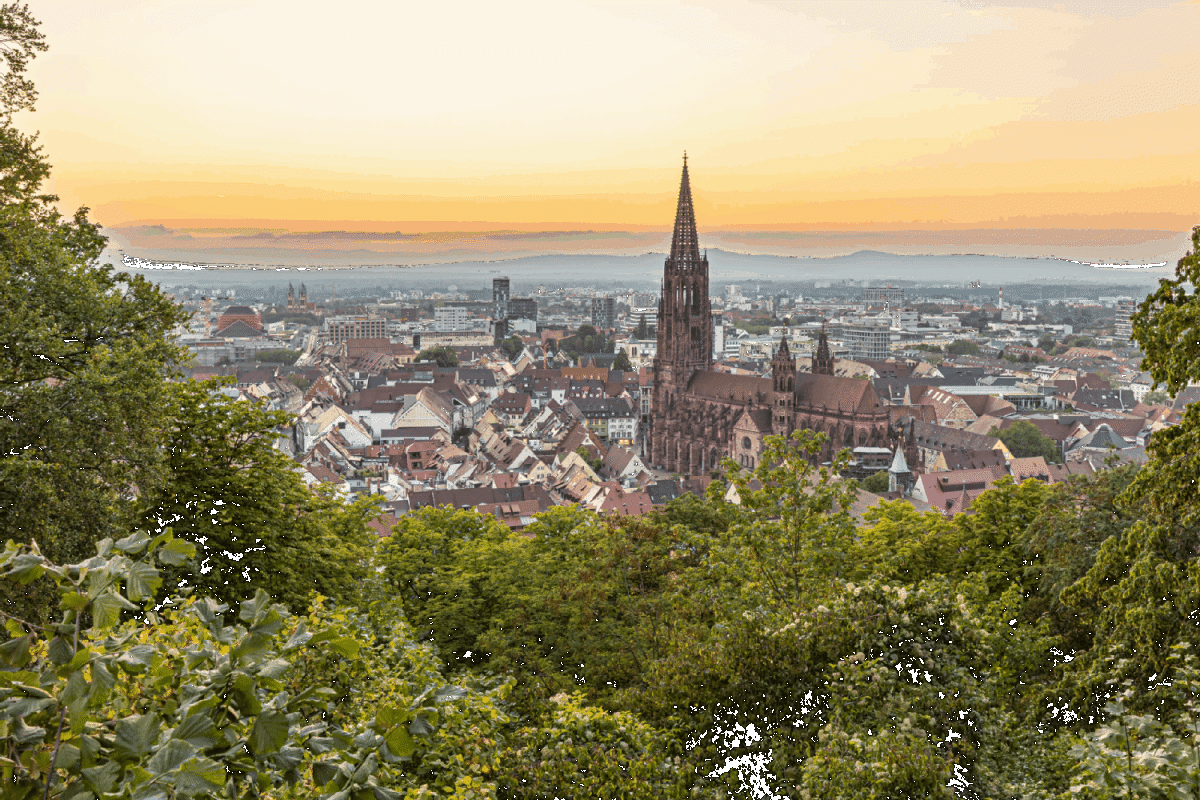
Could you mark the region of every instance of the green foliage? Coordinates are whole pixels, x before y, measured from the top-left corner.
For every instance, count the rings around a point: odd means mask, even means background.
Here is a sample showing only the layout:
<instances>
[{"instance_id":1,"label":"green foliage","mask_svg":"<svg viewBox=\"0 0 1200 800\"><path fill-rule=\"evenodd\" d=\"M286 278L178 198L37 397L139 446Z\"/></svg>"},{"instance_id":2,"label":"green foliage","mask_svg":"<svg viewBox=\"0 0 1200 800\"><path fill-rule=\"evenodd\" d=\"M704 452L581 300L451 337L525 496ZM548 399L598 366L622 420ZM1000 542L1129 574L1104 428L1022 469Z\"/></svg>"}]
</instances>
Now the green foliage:
<instances>
[{"instance_id":1,"label":"green foliage","mask_svg":"<svg viewBox=\"0 0 1200 800\"><path fill-rule=\"evenodd\" d=\"M515 361L520 354L524 349L524 344L520 337L514 335L500 341L498 345L504 352L509 361Z\"/></svg>"},{"instance_id":2,"label":"green foliage","mask_svg":"<svg viewBox=\"0 0 1200 800\"><path fill-rule=\"evenodd\" d=\"M614 370L627 371L631 371L633 367L624 348L622 346L614 360L611 368Z\"/></svg>"},{"instance_id":3,"label":"green foliage","mask_svg":"<svg viewBox=\"0 0 1200 800\"><path fill-rule=\"evenodd\" d=\"M447 368L459 366L459 359L457 353L452 348L444 346L423 349L416 357L416 362L434 362L440 367Z\"/></svg>"},{"instance_id":4,"label":"green foliage","mask_svg":"<svg viewBox=\"0 0 1200 800\"><path fill-rule=\"evenodd\" d=\"M374 538L366 523L377 512L372 497L346 504L335 498L308 490L294 462L273 446L290 420L288 413L268 411L254 403L234 400L217 391L226 381L218 380L172 384L167 435L169 478L141 496L140 513L146 527L166 525L197 547L197 562L168 570L167 587L189 586L229 604L248 589L264 588L295 611L303 609L314 592L344 602L353 602L369 566Z\"/></svg>"},{"instance_id":5,"label":"green foliage","mask_svg":"<svg viewBox=\"0 0 1200 800\"><path fill-rule=\"evenodd\" d=\"M882 494L888 492L890 483L888 471L882 470L869 476L860 483L861 487L867 491L877 494Z\"/></svg>"},{"instance_id":6,"label":"green foliage","mask_svg":"<svg viewBox=\"0 0 1200 800\"><path fill-rule=\"evenodd\" d=\"M970 340L963 339L952 342L945 347L948 354L956 356L961 355L978 355L980 351L978 344Z\"/></svg>"},{"instance_id":7,"label":"green foliage","mask_svg":"<svg viewBox=\"0 0 1200 800\"><path fill-rule=\"evenodd\" d=\"M500 781L498 796L507 800L536 800L558 796L610 798L614 800L652 800L688 797L687 785L680 777L680 757L669 755L673 744L664 736L629 713L612 713L587 705L582 694L553 696L547 716L535 726L526 726L517 730L499 756L501 762L509 765Z\"/></svg>"},{"instance_id":8,"label":"green foliage","mask_svg":"<svg viewBox=\"0 0 1200 800\"><path fill-rule=\"evenodd\" d=\"M574 358L581 354L596 353L612 353L614 349L614 343L609 339L590 325L581 325L575 333L561 339L558 343L558 350L569 354Z\"/></svg>"},{"instance_id":9,"label":"green foliage","mask_svg":"<svg viewBox=\"0 0 1200 800\"><path fill-rule=\"evenodd\" d=\"M636 337L640 340L644 340L648 339L650 334L649 327L646 319L646 315L644 313L640 315L638 324L635 333Z\"/></svg>"},{"instance_id":10,"label":"green foliage","mask_svg":"<svg viewBox=\"0 0 1200 800\"><path fill-rule=\"evenodd\" d=\"M1176 646L1172 654L1173 680L1158 682L1143 698L1129 685L1104 705L1105 722L1082 737L1071 753L1076 762L1076 781L1071 790L1094 798L1162 798L1166 800L1185 800L1200 796L1200 669L1195 656L1184 646ZM1134 714L1132 703L1155 708L1159 713Z\"/></svg>"},{"instance_id":11,"label":"green foliage","mask_svg":"<svg viewBox=\"0 0 1200 800\"><path fill-rule=\"evenodd\" d=\"M140 611L161 582L154 564L177 565L191 555L192 546L165 533L153 538L140 531L116 542L105 538L88 561L61 567L45 558L35 546L9 544L0 563L6 580L26 584L43 574L55 582L60 598L61 622L47 629L10 618L5 625L13 637L0 652L0 764L8 797L209 797L216 793L257 794L302 780L301 765L311 765L316 794L326 798L364 790L383 800L400 797L374 780L379 763L411 756L416 750L408 714L382 714L356 736L330 725L324 715L330 691L312 683L293 694L284 682L300 653L320 647L349 655L357 644L299 624L285 636L286 610L272 604L264 591L241 606L237 623L225 619L226 606L206 598L144 615L145 622L119 623L124 612Z\"/></svg>"},{"instance_id":12,"label":"green foliage","mask_svg":"<svg viewBox=\"0 0 1200 800\"><path fill-rule=\"evenodd\" d=\"M1062 459L1057 445L1053 440L1045 436L1032 422L1021 420L1002 430L992 429L988 435L997 438L1005 444L1014 457L1043 457L1049 463L1060 463Z\"/></svg>"},{"instance_id":13,"label":"green foliage","mask_svg":"<svg viewBox=\"0 0 1200 800\"><path fill-rule=\"evenodd\" d=\"M286 379L302 391L307 390L312 383L302 374L298 373L294 373L287 376Z\"/></svg>"},{"instance_id":14,"label":"green foliage","mask_svg":"<svg viewBox=\"0 0 1200 800\"><path fill-rule=\"evenodd\" d=\"M847 576L850 568L847 560L854 534L854 525L848 511L857 494L852 483L836 479L849 462L849 451L843 449L829 467L815 467L812 462L826 440L824 435L799 429L788 439L767 436L759 463L753 470L744 470L728 458L724 465L730 472L729 479L740 500L741 512L718 547L728 568L753 576L739 587L741 601L753 607L765 600L777 608L800 608L816 589Z\"/></svg>"},{"instance_id":15,"label":"green foliage","mask_svg":"<svg viewBox=\"0 0 1200 800\"><path fill-rule=\"evenodd\" d=\"M601 468L603 463L601 459L594 455L586 447L581 445L574 452L582 458L592 470L598 473Z\"/></svg>"},{"instance_id":16,"label":"green foliage","mask_svg":"<svg viewBox=\"0 0 1200 800\"><path fill-rule=\"evenodd\" d=\"M162 481L161 429L165 387L171 364L183 355L167 336L172 327L188 317L156 287L141 276L114 273L112 267L97 263L106 241L84 208L65 218L56 210L57 197L38 193L51 171L33 137L21 133L11 124L14 112L32 109L36 91L24 73L31 59L47 47L27 7L8 3L0 8L0 48L7 70L0 83L0 335L0 384L0 528L23 541L37 536L48 555L57 560L76 560L91 552L94 541L119 533L131 520L134 493ZM21 596L5 595L0 608L40 620L54 600L48 586L38 583Z\"/></svg>"},{"instance_id":17,"label":"green foliage","mask_svg":"<svg viewBox=\"0 0 1200 800\"><path fill-rule=\"evenodd\" d=\"M288 365L294 364L303 351L283 349L275 349L273 350L260 350L256 352L255 357L258 362L277 363Z\"/></svg>"},{"instance_id":18,"label":"green foliage","mask_svg":"<svg viewBox=\"0 0 1200 800\"><path fill-rule=\"evenodd\" d=\"M1170 405L1173 398L1167 393L1163 391L1150 391L1144 397L1142 402L1149 405L1157 404L1160 405Z\"/></svg>"},{"instance_id":19,"label":"green foliage","mask_svg":"<svg viewBox=\"0 0 1200 800\"><path fill-rule=\"evenodd\" d=\"M770 328L778 325L779 321L772 317L760 316L744 322L739 321L734 323L735 327L745 331L751 335L763 335L769 332Z\"/></svg>"}]
</instances>

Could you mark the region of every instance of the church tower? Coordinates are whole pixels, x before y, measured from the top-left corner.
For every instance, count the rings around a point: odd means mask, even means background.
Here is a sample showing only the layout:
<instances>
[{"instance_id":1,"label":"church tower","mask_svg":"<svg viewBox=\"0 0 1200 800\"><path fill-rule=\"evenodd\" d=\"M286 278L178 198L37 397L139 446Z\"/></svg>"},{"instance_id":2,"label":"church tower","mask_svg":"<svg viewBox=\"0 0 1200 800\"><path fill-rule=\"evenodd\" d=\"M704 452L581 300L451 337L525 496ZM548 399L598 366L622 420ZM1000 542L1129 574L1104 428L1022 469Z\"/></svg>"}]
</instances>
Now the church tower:
<instances>
[{"instance_id":1,"label":"church tower","mask_svg":"<svg viewBox=\"0 0 1200 800\"><path fill-rule=\"evenodd\" d=\"M795 380L796 366L787 343L786 335L784 333L772 362L773 389L772 404L772 434L782 436L789 436L794 426L795 392Z\"/></svg>"},{"instance_id":2,"label":"church tower","mask_svg":"<svg viewBox=\"0 0 1200 800\"><path fill-rule=\"evenodd\" d=\"M822 329L819 336L819 341L812 360L812 374L834 375L834 365L835 361L830 352L824 325L822 325Z\"/></svg>"},{"instance_id":3,"label":"church tower","mask_svg":"<svg viewBox=\"0 0 1200 800\"><path fill-rule=\"evenodd\" d=\"M287 300L287 308L292 310L295 306L295 291L293 286L290 282L289 285Z\"/></svg>"},{"instance_id":4,"label":"church tower","mask_svg":"<svg viewBox=\"0 0 1200 800\"><path fill-rule=\"evenodd\" d=\"M693 373L698 370L709 370L712 364L713 326L709 289L709 267L707 258L700 253L685 153L671 249L665 264L657 317L657 353L654 362L655 375L651 440L651 459L654 464L666 464L666 432L664 424L671 408L686 388Z\"/></svg>"}]
</instances>

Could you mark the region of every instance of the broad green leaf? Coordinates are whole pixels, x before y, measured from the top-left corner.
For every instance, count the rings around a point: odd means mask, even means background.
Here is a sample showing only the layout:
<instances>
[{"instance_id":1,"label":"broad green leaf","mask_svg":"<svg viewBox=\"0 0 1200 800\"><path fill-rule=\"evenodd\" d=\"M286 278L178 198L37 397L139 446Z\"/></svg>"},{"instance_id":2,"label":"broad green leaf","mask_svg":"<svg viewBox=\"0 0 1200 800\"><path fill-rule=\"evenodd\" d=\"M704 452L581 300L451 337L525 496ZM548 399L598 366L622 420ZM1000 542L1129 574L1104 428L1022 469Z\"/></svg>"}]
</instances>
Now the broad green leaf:
<instances>
[{"instance_id":1,"label":"broad green leaf","mask_svg":"<svg viewBox=\"0 0 1200 800\"><path fill-rule=\"evenodd\" d=\"M197 754L197 748L190 743L177 738L171 738L162 747L155 751L146 766L152 773L163 775L173 770L181 764Z\"/></svg>"},{"instance_id":2,"label":"broad green leaf","mask_svg":"<svg viewBox=\"0 0 1200 800\"><path fill-rule=\"evenodd\" d=\"M416 743L412 735L402 726L398 726L386 735L385 742L391 753L401 758L407 758L412 756L416 749Z\"/></svg>"},{"instance_id":3,"label":"broad green leaf","mask_svg":"<svg viewBox=\"0 0 1200 800\"><path fill-rule=\"evenodd\" d=\"M117 659L117 664L124 670L132 674L139 674L151 666L156 649L149 645L137 645L123 652Z\"/></svg>"},{"instance_id":4,"label":"broad green leaf","mask_svg":"<svg viewBox=\"0 0 1200 800\"><path fill-rule=\"evenodd\" d=\"M358 657L361 647L361 643L350 637L341 637L330 640L329 647L343 657L352 658Z\"/></svg>"},{"instance_id":5,"label":"broad green leaf","mask_svg":"<svg viewBox=\"0 0 1200 800\"><path fill-rule=\"evenodd\" d=\"M149 753L158 735L159 725L157 718L151 714L144 715L133 715L116 722L116 737L114 745L114 753L138 760Z\"/></svg>"},{"instance_id":6,"label":"broad green leaf","mask_svg":"<svg viewBox=\"0 0 1200 800\"><path fill-rule=\"evenodd\" d=\"M89 703L96 705L104 702L115 683L115 678L103 663L93 662L91 666L91 684L89 692Z\"/></svg>"},{"instance_id":7,"label":"broad green leaf","mask_svg":"<svg viewBox=\"0 0 1200 800\"><path fill-rule=\"evenodd\" d=\"M132 800L169 800L169 796L165 787L158 784L146 784L135 789L133 793Z\"/></svg>"},{"instance_id":8,"label":"broad green leaf","mask_svg":"<svg viewBox=\"0 0 1200 800\"><path fill-rule=\"evenodd\" d=\"M87 598L77 592L72 591L61 596L60 603L60 608L67 610L73 610L78 611L86 607L89 602Z\"/></svg>"},{"instance_id":9,"label":"broad green leaf","mask_svg":"<svg viewBox=\"0 0 1200 800\"><path fill-rule=\"evenodd\" d=\"M269 710L259 714L256 718L248 738L248 743L253 753L257 756L264 756L278 751L286 742L288 737L289 725L286 714Z\"/></svg>"},{"instance_id":10,"label":"broad green leaf","mask_svg":"<svg viewBox=\"0 0 1200 800\"><path fill-rule=\"evenodd\" d=\"M116 761L107 761L99 766L82 769L83 780L89 788L98 795L108 794L112 791L121 772L121 767Z\"/></svg>"},{"instance_id":11,"label":"broad green leaf","mask_svg":"<svg viewBox=\"0 0 1200 800\"><path fill-rule=\"evenodd\" d=\"M142 551L150 541L150 537L145 531L138 531L130 535L116 541L115 544L116 549L128 554L136 554Z\"/></svg>"},{"instance_id":12,"label":"broad green leaf","mask_svg":"<svg viewBox=\"0 0 1200 800\"><path fill-rule=\"evenodd\" d=\"M32 634L25 635L12 639L0 645L0 662L9 668L19 669L30 662L30 645L32 641Z\"/></svg>"},{"instance_id":13,"label":"broad green leaf","mask_svg":"<svg viewBox=\"0 0 1200 800\"><path fill-rule=\"evenodd\" d=\"M200 796L214 796L225 786L226 774L224 767L218 763L208 758L201 757L192 759L182 765L176 777L175 784L178 793L185 797Z\"/></svg>"},{"instance_id":14,"label":"broad green leaf","mask_svg":"<svg viewBox=\"0 0 1200 800\"><path fill-rule=\"evenodd\" d=\"M314 762L312 769L314 784L318 787L324 787L337 777L338 771L335 765L325 762Z\"/></svg>"},{"instance_id":15,"label":"broad green leaf","mask_svg":"<svg viewBox=\"0 0 1200 800\"><path fill-rule=\"evenodd\" d=\"M195 556L195 546L186 540L178 539L172 539L163 546L158 552L158 558L165 564L172 566L179 566Z\"/></svg>"},{"instance_id":16,"label":"broad green leaf","mask_svg":"<svg viewBox=\"0 0 1200 800\"><path fill-rule=\"evenodd\" d=\"M46 729L39 726L29 726L25 724L23 718L18 717L12 730L11 737L19 744L25 745L43 741L46 735ZM11 707L8 709L11 713L13 709Z\"/></svg>"},{"instance_id":17,"label":"broad green leaf","mask_svg":"<svg viewBox=\"0 0 1200 800\"><path fill-rule=\"evenodd\" d=\"M162 579L158 571L153 567L143 562L135 562L125 574L127 595L130 600L136 603L153 596L154 591L162 584Z\"/></svg>"},{"instance_id":18,"label":"broad green leaf","mask_svg":"<svg viewBox=\"0 0 1200 800\"><path fill-rule=\"evenodd\" d=\"M468 692L464 689L460 687L450 685L446 685L437 690L434 696L434 700L439 703L453 701L461 699L467 696Z\"/></svg>"},{"instance_id":19,"label":"broad green leaf","mask_svg":"<svg viewBox=\"0 0 1200 800\"><path fill-rule=\"evenodd\" d=\"M25 585L42 576L45 571L43 556L27 553L12 558L9 570L5 575L18 581L21 585Z\"/></svg>"},{"instance_id":20,"label":"broad green leaf","mask_svg":"<svg viewBox=\"0 0 1200 800\"><path fill-rule=\"evenodd\" d=\"M50 642L48 648L48 656L53 663L57 665L62 665L67 663L74 657L74 652L71 643L61 636L56 636Z\"/></svg>"},{"instance_id":21,"label":"broad green leaf","mask_svg":"<svg viewBox=\"0 0 1200 800\"><path fill-rule=\"evenodd\" d=\"M120 613L121 609L130 610L137 610L137 607L122 596L110 590L106 590L92 601L93 629L102 631L112 627L120 621Z\"/></svg>"},{"instance_id":22,"label":"broad green leaf","mask_svg":"<svg viewBox=\"0 0 1200 800\"><path fill-rule=\"evenodd\" d=\"M211 720L204 713L194 713L182 721L171 733L172 738L182 740L202 749L206 749L217 743L216 729Z\"/></svg>"}]
</instances>

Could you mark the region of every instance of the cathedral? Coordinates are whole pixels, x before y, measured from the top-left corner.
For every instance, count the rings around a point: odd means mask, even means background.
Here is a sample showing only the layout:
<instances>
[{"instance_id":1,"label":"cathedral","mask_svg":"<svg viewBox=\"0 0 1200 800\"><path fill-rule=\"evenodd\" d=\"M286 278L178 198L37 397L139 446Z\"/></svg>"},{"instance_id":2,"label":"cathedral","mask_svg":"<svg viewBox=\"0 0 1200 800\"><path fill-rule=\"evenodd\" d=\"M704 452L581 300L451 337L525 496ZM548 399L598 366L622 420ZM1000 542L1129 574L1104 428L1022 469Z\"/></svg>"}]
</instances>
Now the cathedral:
<instances>
[{"instance_id":1,"label":"cathedral","mask_svg":"<svg viewBox=\"0 0 1200 800\"><path fill-rule=\"evenodd\" d=\"M888 412L870 381L834 376L834 362L823 330L809 372L798 372L784 336L771 363L771 378L713 372L713 320L709 291L709 266L706 253L700 253L685 155L670 256L666 259L657 316L657 339L650 430L650 463L657 468L687 475L700 475L717 468L725 456L753 468L761 457L764 436L789 435L796 429L809 429L826 434L828 440L818 458L826 462L842 447L891 447Z\"/></svg>"}]
</instances>

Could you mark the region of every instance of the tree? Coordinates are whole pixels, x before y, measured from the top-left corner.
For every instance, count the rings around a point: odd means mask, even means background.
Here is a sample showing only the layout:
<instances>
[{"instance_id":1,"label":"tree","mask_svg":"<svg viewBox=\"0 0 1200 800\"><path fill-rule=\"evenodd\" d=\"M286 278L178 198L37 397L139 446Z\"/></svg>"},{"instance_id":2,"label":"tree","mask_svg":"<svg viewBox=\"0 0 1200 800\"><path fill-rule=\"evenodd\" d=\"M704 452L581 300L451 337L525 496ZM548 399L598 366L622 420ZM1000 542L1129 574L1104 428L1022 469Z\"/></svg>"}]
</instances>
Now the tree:
<instances>
[{"instance_id":1,"label":"tree","mask_svg":"<svg viewBox=\"0 0 1200 800\"><path fill-rule=\"evenodd\" d=\"M0 528L15 539L29 541L36 535L47 556L60 561L80 560L92 551L94 542L124 530L133 516L136 492L151 490L163 480L162 430L167 378L183 355L168 336L171 328L188 316L154 285L139 275L119 274L98 262L105 240L82 208L66 219L55 209L56 197L39 193L51 170L32 136L24 135L11 124L14 112L33 109L36 91L24 73L29 61L47 46L26 6L0 5L0 49L8 70L0 84L0 341L0 482ZM51 588L39 581L21 595L4 595L0 607L38 621L53 607Z\"/></svg>"},{"instance_id":2,"label":"tree","mask_svg":"<svg viewBox=\"0 0 1200 800\"><path fill-rule=\"evenodd\" d=\"M979 345L972 341L963 339L952 342L946 347L946 352L951 355L978 355L980 351Z\"/></svg>"},{"instance_id":3,"label":"tree","mask_svg":"<svg viewBox=\"0 0 1200 800\"><path fill-rule=\"evenodd\" d=\"M283 349L275 349L273 350L260 350L255 353L255 359L260 362L277 363L288 365L294 364L300 356L302 351Z\"/></svg>"},{"instance_id":4,"label":"tree","mask_svg":"<svg viewBox=\"0 0 1200 800\"><path fill-rule=\"evenodd\" d=\"M270 412L254 403L232 399L218 391L224 380L174 384L166 440L168 476L160 485L144 492L139 508L143 525L151 531L170 525L177 535L197 546L198 562L166 571L168 590L184 584L229 604L248 590L263 588L295 610L304 609L314 592L347 603L356 601L363 578L368 574L374 536L366 524L378 511L371 497L347 504L339 499L308 490L294 462L273 446L292 419L286 412Z\"/></svg>"},{"instance_id":5,"label":"tree","mask_svg":"<svg viewBox=\"0 0 1200 800\"><path fill-rule=\"evenodd\" d=\"M646 320L646 316L644 313L640 315L639 321L635 333L636 337L640 340L645 340L649 338L649 327Z\"/></svg>"},{"instance_id":6,"label":"tree","mask_svg":"<svg viewBox=\"0 0 1200 800\"><path fill-rule=\"evenodd\" d=\"M612 366L612 370L629 371L633 370L633 366L626 353L625 348L621 348L613 362Z\"/></svg>"},{"instance_id":7,"label":"tree","mask_svg":"<svg viewBox=\"0 0 1200 800\"><path fill-rule=\"evenodd\" d=\"M1043 434L1032 422L1021 420L1002 430L992 429L988 435L997 438L1005 444L1015 457L1028 457L1043 456L1048 463L1060 463L1061 459L1058 446L1053 440Z\"/></svg>"},{"instance_id":8,"label":"tree","mask_svg":"<svg viewBox=\"0 0 1200 800\"><path fill-rule=\"evenodd\" d=\"M1144 396L1142 402L1148 404L1170 405L1172 399L1170 395L1162 391L1151 391Z\"/></svg>"},{"instance_id":9,"label":"tree","mask_svg":"<svg viewBox=\"0 0 1200 800\"><path fill-rule=\"evenodd\" d=\"M500 341L499 346L504 352L509 361L515 361L516 359L524 349L524 344L519 336L514 335Z\"/></svg>"},{"instance_id":10,"label":"tree","mask_svg":"<svg viewBox=\"0 0 1200 800\"><path fill-rule=\"evenodd\" d=\"M418 355L416 359L419 362L435 362L439 367L446 368L455 367L459 366L459 359L457 354L452 348L444 346L423 349Z\"/></svg>"},{"instance_id":11,"label":"tree","mask_svg":"<svg viewBox=\"0 0 1200 800\"><path fill-rule=\"evenodd\" d=\"M877 494L882 494L888 492L890 483L888 471L879 471L869 476L860 483L861 487L865 490Z\"/></svg>"},{"instance_id":12,"label":"tree","mask_svg":"<svg viewBox=\"0 0 1200 800\"><path fill-rule=\"evenodd\" d=\"M500 766L493 757L496 730L506 717L495 707L504 687L487 692L445 685L436 662L415 642L393 607L358 619L317 605L299 620L260 590L231 617L227 606L208 598L174 599L151 611L161 579L155 564L180 565L191 556L192 546L167 532L156 537L139 531L118 541L102 540L89 561L63 566L50 561L34 546L9 545L0 557L4 583L27 584L43 576L55 583L62 621L48 628L3 615L12 639L0 647L0 756L7 799L92 797L189 798L260 796L281 792L321 798L369 797L382 800L432 796L428 788L455 798L494 796L495 786L482 779Z\"/></svg>"}]
</instances>

